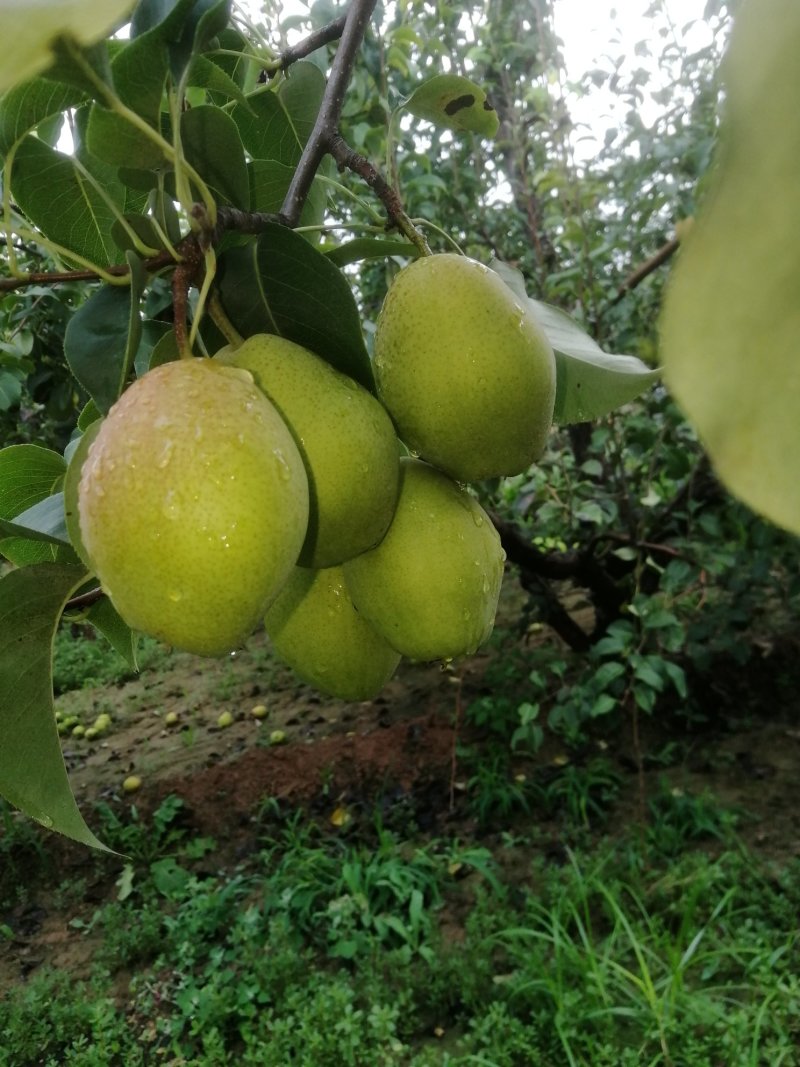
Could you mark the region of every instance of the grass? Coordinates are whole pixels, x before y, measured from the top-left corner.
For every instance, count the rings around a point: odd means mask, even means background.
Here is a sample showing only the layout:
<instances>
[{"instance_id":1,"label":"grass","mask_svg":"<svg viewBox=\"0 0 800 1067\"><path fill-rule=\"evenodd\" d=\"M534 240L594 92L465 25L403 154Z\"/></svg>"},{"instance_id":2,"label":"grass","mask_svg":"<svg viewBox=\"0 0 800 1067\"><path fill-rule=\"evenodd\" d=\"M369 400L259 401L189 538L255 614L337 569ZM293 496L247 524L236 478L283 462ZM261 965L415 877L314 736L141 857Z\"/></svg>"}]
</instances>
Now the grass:
<instances>
[{"instance_id":1,"label":"grass","mask_svg":"<svg viewBox=\"0 0 800 1067\"><path fill-rule=\"evenodd\" d=\"M666 791L654 806L653 829L668 827L662 848L656 832L600 840L556 865L536 858L524 838L507 838L496 860L487 848L450 841L404 842L378 823L351 837L331 833L295 813L264 809L249 860L225 871L208 862L216 843L187 833L180 802L168 797L150 822L106 809L103 830L131 857L103 903L75 929L95 943L93 971L83 979L42 968L0 1001L0 1065L53 1067L170 1062L202 1067L234 1065L329 1067L579 1067L751 1067L800 1065L800 990L797 919L800 903L800 861L774 871L738 846L728 821L705 797L692 806ZM696 848L702 825L715 854ZM128 987L119 975L134 971Z\"/></svg>"}]
</instances>

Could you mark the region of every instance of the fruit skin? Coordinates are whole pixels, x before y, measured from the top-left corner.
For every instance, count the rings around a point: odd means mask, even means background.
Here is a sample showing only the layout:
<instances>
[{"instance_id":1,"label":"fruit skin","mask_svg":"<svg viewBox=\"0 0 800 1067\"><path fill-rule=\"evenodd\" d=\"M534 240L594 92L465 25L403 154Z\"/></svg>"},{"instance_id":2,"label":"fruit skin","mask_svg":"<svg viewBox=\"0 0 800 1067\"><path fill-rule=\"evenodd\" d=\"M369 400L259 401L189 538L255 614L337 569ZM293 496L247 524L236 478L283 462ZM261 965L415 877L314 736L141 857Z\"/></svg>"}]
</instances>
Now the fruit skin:
<instances>
[{"instance_id":1,"label":"fruit skin","mask_svg":"<svg viewBox=\"0 0 800 1067\"><path fill-rule=\"evenodd\" d=\"M220 655L238 647L251 632L293 568L305 536L308 514L308 486L302 459L284 422L246 372L218 365L209 359L189 359L162 365L135 382L112 408L92 443L82 469L78 495L81 538L94 569L120 615L131 626L176 647L201 655Z\"/></svg>"},{"instance_id":2,"label":"fruit skin","mask_svg":"<svg viewBox=\"0 0 800 1067\"><path fill-rule=\"evenodd\" d=\"M297 568L267 613L264 624L277 653L302 679L328 695L347 700L360 701L372 699L393 675L401 657L369 624L355 609L346 587L342 567L332 567L321 570Z\"/></svg>"},{"instance_id":3,"label":"fruit skin","mask_svg":"<svg viewBox=\"0 0 800 1067\"><path fill-rule=\"evenodd\" d=\"M227 364L248 370L291 428L306 465L310 492L310 513L308 533L299 559L300 565L317 568L333 566L378 544L390 524L398 493L400 448L391 420L379 402L357 383L299 345L278 336L262 334L251 337L236 349L226 348L214 358Z\"/></svg>"},{"instance_id":4,"label":"fruit skin","mask_svg":"<svg viewBox=\"0 0 800 1067\"><path fill-rule=\"evenodd\" d=\"M122 787L125 792L130 793L138 791L141 787L142 781L137 775L131 775L126 777L122 784Z\"/></svg>"},{"instance_id":5,"label":"fruit skin","mask_svg":"<svg viewBox=\"0 0 800 1067\"><path fill-rule=\"evenodd\" d=\"M219 716L217 720L217 725L221 730L232 725L234 721L233 716L230 711L224 711Z\"/></svg>"},{"instance_id":6,"label":"fruit skin","mask_svg":"<svg viewBox=\"0 0 800 1067\"><path fill-rule=\"evenodd\" d=\"M346 583L356 609L398 652L413 660L446 659L474 652L491 634L503 575L505 555L497 531L477 501L440 471L416 459L401 460L401 490L393 523L380 545L343 566Z\"/></svg>"},{"instance_id":7,"label":"fruit skin","mask_svg":"<svg viewBox=\"0 0 800 1067\"><path fill-rule=\"evenodd\" d=\"M457 480L466 482L524 472L542 454L553 417L556 381L554 352L541 327L497 274L477 262L453 253L423 257L403 269L391 284L376 325L374 369L378 395L392 417L406 446Z\"/></svg>"}]
</instances>

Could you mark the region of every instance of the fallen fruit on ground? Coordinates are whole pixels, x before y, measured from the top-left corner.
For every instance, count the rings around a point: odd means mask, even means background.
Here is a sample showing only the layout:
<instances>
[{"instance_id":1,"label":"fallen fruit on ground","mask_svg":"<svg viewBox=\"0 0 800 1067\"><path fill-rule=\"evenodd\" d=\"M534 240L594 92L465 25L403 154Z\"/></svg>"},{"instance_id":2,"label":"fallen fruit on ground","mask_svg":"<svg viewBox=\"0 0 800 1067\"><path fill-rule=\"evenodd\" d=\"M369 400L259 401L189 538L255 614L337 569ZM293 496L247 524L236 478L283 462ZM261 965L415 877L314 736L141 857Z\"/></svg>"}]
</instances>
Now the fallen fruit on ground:
<instances>
[{"instance_id":1,"label":"fallen fruit on ground","mask_svg":"<svg viewBox=\"0 0 800 1067\"><path fill-rule=\"evenodd\" d=\"M266 706L263 704L259 704L254 706L251 710L251 716L257 719L265 719L268 713Z\"/></svg>"},{"instance_id":2,"label":"fallen fruit on ground","mask_svg":"<svg viewBox=\"0 0 800 1067\"><path fill-rule=\"evenodd\" d=\"M308 518L308 486L303 461L283 420L246 372L204 359L187 359L162 365L135 382L112 408L96 435L82 468L78 497L81 537L92 566L121 617L131 626L178 648L201 655L219 655L237 648L249 635L292 570L305 537Z\"/></svg>"},{"instance_id":3,"label":"fallen fruit on ground","mask_svg":"<svg viewBox=\"0 0 800 1067\"><path fill-rule=\"evenodd\" d=\"M166 726L173 726L179 723L179 718L176 712L172 711L165 714L164 722Z\"/></svg>"},{"instance_id":4,"label":"fallen fruit on ground","mask_svg":"<svg viewBox=\"0 0 800 1067\"><path fill-rule=\"evenodd\" d=\"M347 589L342 568L332 567L320 570L297 568L267 613L264 624L276 651L301 679L328 695L352 701L368 700L376 696L394 673L401 656L356 610Z\"/></svg>"},{"instance_id":5,"label":"fallen fruit on ground","mask_svg":"<svg viewBox=\"0 0 800 1067\"><path fill-rule=\"evenodd\" d=\"M138 791L142 785L142 781L137 775L131 775L126 777L122 784L123 790L128 793L132 793Z\"/></svg>"},{"instance_id":6,"label":"fallen fruit on ground","mask_svg":"<svg viewBox=\"0 0 800 1067\"><path fill-rule=\"evenodd\" d=\"M304 460L309 480L310 506L308 533L299 559L300 565L318 568L336 565L365 551L380 541L392 518L398 490L400 449L391 420L382 405L360 385L299 345L278 336L261 334L249 338L236 349L227 348L215 357L226 364L248 370L291 429Z\"/></svg>"},{"instance_id":7,"label":"fallen fruit on ground","mask_svg":"<svg viewBox=\"0 0 800 1067\"><path fill-rule=\"evenodd\" d=\"M553 348L538 323L497 274L471 259L450 253L420 258L402 270L391 285L376 325L374 367L378 394L396 424L399 435L409 449L458 480L467 482L522 473L541 455L552 423L556 378Z\"/></svg>"},{"instance_id":8,"label":"fallen fruit on ground","mask_svg":"<svg viewBox=\"0 0 800 1067\"><path fill-rule=\"evenodd\" d=\"M223 711L218 717L217 722L217 726L222 729L226 728L232 725L234 721L233 715L228 711Z\"/></svg>"},{"instance_id":9,"label":"fallen fruit on ground","mask_svg":"<svg viewBox=\"0 0 800 1067\"><path fill-rule=\"evenodd\" d=\"M400 653L413 660L447 659L472 653L491 635L503 574L505 554L491 520L475 499L439 470L418 460L404 459L401 463L401 490L393 523L380 545L343 566L347 587L358 613Z\"/></svg>"}]
</instances>

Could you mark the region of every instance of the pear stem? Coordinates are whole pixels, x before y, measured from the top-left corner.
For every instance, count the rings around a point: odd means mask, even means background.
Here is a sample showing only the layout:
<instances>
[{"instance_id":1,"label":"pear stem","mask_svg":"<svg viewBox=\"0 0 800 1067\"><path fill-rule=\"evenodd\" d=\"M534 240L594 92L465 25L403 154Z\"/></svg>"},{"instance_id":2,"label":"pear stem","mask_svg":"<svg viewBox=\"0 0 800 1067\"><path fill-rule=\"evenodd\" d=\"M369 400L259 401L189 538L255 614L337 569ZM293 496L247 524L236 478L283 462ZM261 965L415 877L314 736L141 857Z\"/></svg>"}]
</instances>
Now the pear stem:
<instances>
[{"instance_id":1,"label":"pear stem","mask_svg":"<svg viewBox=\"0 0 800 1067\"><path fill-rule=\"evenodd\" d=\"M226 313L217 290L211 292L207 307L210 317L231 346L237 349L245 340L235 327Z\"/></svg>"}]
</instances>

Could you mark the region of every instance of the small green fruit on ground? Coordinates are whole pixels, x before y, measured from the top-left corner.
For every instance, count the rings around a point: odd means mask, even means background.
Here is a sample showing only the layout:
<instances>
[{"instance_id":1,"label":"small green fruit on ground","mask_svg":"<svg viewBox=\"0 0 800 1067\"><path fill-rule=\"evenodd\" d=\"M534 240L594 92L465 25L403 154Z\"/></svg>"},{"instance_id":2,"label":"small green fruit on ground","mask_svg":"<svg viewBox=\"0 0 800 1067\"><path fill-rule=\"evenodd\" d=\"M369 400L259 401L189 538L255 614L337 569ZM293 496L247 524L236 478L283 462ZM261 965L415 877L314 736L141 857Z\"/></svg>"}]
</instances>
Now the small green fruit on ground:
<instances>
[{"instance_id":1,"label":"small green fruit on ground","mask_svg":"<svg viewBox=\"0 0 800 1067\"><path fill-rule=\"evenodd\" d=\"M376 696L396 670L400 656L356 610L346 587L342 567L332 567L320 570L297 568L267 613L265 626L277 653L302 679L328 695L348 700L367 700Z\"/></svg>"},{"instance_id":2,"label":"small green fruit on ground","mask_svg":"<svg viewBox=\"0 0 800 1067\"><path fill-rule=\"evenodd\" d=\"M420 258L400 272L389 289L377 322L374 367L378 394L394 420L400 437L410 449L458 480L467 482L524 472L542 453L552 423L556 381L555 358L551 345L537 321L497 274L473 260L452 253Z\"/></svg>"},{"instance_id":3,"label":"small green fruit on ground","mask_svg":"<svg viewBox=\"0 0 800 1067\"><path fill-rule=\"evenodd\" d=\"M251 716L257 719L263 719L267 717L268 713L267 707L263 704L257 704L251 710Z\"/></svg>"},{"instance_id":4,"label":"small green fruit on ground","mask_svg":"<svg viewBox=\"0 0 800 1067\"><path fill-rule=\"evenodd\" d=\"M94 570L122 618L131 626L176 647L202 655L219 655L238 647L252 631L295 564L306 533L308 518L308 485L303 462L288 428L248 373L203 359L187 359L160 365L133 384L112 408L92 443L82 469L79 490L80 534Z\"/></svg>"},{"instance_id":5,"label":"small green fruit on ground","mask_svg":"<svg viewBox=\"0 0 800 1067\"><path fill-rule=\"evenodd\" d=\"M225 711L220 714L217 720L217 726L222 729L229 727L233 724L234 720L233 716L230 711Z\"/></svg>"},{"instance_id":6,"label":"small green fruit on ground","mask_svg":"<svg viewBox=\"0 0 800 1067\"><path fill-rule=\"evenodd\" d=\"M280 337L265 334L252 336L236 349L227 348L215 357L227 364L248 370L291 429L304 459L309 480L310 508L308 532L299 560L300 565L318 568L332 566L363 552L380 541L391 521L397 496L399 476L399 445L391 420L382 405L361 386L306 349Z\"/></svg>"},{"instance_id":7,"label":"small green fruit on ground","mask_svg":"<svg viewBox=\"0 0 800 1067\"><path fill-rule=\"evenodd\" d=\"M84 726L80 724L73 726L71 733L72 736L78 738L83 737L86 731Z\"/></svg>"},{"instance_id":8,"label":"small green fruit on ground","mask_svg":"<svg viewBox=\"0 0 800 1067\"><path fill-rule=\"evenodd\" d=\"M142 781L137 775L131 775L126 777L122 784L123 790L128 793L132 793L138 791L142 785Z\"/></svg>"},{"instance_id":9,"label":"small green fruit on ground","mask_svg":"<svg viewBox=\"0 0 800 1067\"><path fill-rule=\"evenodd\" d=\"M179 721L178 715L175 711L171 711L166 714L164 718L164 722L166 726L172 726L176 725Z\"/></svg>"},{"instance_id":10,"label":"small green fruit on ground","mask_svg":"<svg viewBox=\"0 0 800 1067\"><path fill-rule=\"evenodd\" d=\"M491 634L503 575L505 554L493 524L476 500L440 471L415 459L401 460L401 491L393 523L380 545L343 566L345 580L356 609L397 651L413 660L426 661L472 654Z\"/></svg>"},{"instance_id":11,"label":"small green fruit on ground","mask_svg":"<svg viewBox=\"0 0 800 1067\"><path fill-rule=\"evenodd\" d=\"M281 730L275 730L270 733L269 740L270 744L275 746L284 744L287 740L285 732Z\"/></svg>"},{"instance_id":12,"label":"small green fruit on ground","mask_svg":"<svg viewBox=\"0 0 800 1067\"><path fill-rule=\"evenodd\" d=\"M97 737L100 732L96 727L90 727L85 730L84 736L86 740L93 740Z\"/></svg>"}]
</instances>

